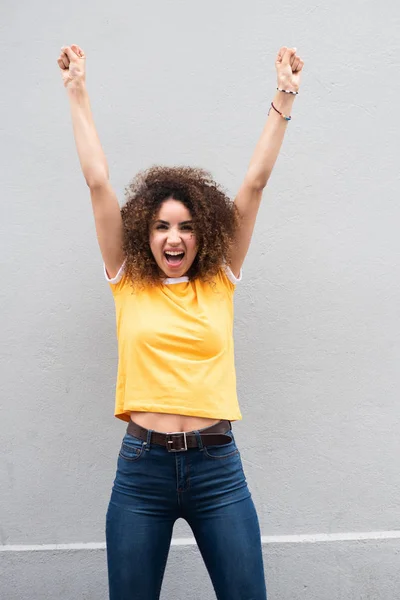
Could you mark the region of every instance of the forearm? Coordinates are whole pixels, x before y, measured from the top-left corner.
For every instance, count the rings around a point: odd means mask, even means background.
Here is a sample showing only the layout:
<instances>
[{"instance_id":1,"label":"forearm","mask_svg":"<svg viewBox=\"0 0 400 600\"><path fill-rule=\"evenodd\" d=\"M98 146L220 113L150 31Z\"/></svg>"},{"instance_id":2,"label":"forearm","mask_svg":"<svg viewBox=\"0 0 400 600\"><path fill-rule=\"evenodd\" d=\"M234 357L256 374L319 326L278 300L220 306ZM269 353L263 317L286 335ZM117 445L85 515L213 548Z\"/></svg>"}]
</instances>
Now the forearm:
<instances>
[{"instance_id":1,"label":"forearm","mask_svg":"<svg viewBox=\"0 0 400 600\"><path fill-rule=\"evenodd\" d=\"M69 85L67 90L70 106L75 142L83 174L89 187L90 187L109 179L108 164L99 139L92 114L88 92L84 83Z\"/></svg>"},{"instance_id":2,"label":"forearm","mask_svg":"<svg viewBox=\"0 0 400 600\"><path fill-rule=\"evenodd\" d=\"M286 130L289 122L283 118L271 107L265 126L257 144L249 165L246 176L246 180L256 187L261 188L265 187L271 174L280 151ZM287 94L282 92L277 92L273 101L275 107L286 116L291 115L292 109L296 96L291 94Z\"/></svg>"}]
</instances>

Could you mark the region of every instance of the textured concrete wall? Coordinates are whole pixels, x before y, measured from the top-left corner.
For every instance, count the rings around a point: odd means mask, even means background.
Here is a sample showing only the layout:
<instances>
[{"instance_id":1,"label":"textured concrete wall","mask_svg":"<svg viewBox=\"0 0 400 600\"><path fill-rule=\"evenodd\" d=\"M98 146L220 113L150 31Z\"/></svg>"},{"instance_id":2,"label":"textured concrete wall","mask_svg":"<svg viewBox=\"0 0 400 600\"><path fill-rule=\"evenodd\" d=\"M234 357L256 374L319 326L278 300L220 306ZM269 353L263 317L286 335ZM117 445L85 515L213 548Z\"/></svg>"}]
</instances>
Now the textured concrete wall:
<instances>
[{"instance_id":1,"label":"textured concrete wall","mask_svg":"<svg viewBox=\"0 0 400 600\"><path fill-rule=\"evenodd\" d=\"M384 5L357 1L337 4L246 2L128 2L12 3L6 0L0 8L1 82L1 267L0 538L0 600L106 599L106 575L104 555L104 517L124 425L113 418L114 388L117 361L113 301L103 277L88 195L75 153L67 101L55 61L61 44L78 43L87 51L88 81L96 121L109 162L114 186L122 202L124 186L137 170L154 163L199 165L210 169L233 195L240 184L275 90L274 56L281 44L296 45L306 64L302 86L278 163L266 193L236 301L236 349L239 392L245 420L235 427L245 468L261 520L270 600L394 599L399 588L400 514L399 428L400 288L398 273L399 240L398 83L400 8L393 0ZM192 582L195 598L213 598L210 585L186 524L178 524L163 591L164 597L184 598L187 581Z\"/></svg>"}]
</instances>

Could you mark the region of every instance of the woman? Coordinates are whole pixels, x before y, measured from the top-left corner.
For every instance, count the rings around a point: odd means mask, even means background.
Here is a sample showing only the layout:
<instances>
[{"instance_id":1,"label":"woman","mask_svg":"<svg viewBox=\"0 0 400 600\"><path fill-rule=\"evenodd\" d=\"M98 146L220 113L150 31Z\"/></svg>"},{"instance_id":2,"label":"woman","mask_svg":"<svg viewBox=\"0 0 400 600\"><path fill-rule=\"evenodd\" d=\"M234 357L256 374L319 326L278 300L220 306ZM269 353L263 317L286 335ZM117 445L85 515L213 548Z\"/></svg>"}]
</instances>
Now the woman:
<instances>
[{"instance_id":1,"label":"woman","mask_svg":"<svg viewBox=\"0 0 400 600\"><path fill-rule=\"evenodd\" d=\"M127 189L127 201L121 210L109 182L108 166L94 125L85 84L85 54L77 45L62 47L58 62L70 102L75 140L84 177L90 190L97 234L107 279L115 299L119 355L115 415L129 423L118 457L117 472L107 514L106 531L110 600L156 600L159 596L174 523L181 516L190 524L219 600L264 600L266 596L259 525L230 423L241 418L236 393L233 342L233 294L251 238L261 198L280 150L293 102L298 92L303 65L294 48L281 47L276 58L278 86L266 122L243 183L233 204L205 170L186 167L153 167L137 175Z\"/></svg>"}]
</instances>

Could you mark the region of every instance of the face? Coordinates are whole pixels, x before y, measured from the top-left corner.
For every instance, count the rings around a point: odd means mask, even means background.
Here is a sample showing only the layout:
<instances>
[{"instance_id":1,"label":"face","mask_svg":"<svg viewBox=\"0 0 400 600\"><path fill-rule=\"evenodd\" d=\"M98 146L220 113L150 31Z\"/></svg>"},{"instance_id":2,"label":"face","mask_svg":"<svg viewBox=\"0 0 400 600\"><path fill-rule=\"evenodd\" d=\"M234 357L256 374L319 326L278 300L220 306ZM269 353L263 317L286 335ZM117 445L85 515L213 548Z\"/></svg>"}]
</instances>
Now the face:
<instances>
[{"instance_id":1,"label":"face","mask_svg":"<svg viewBox=\"0 0 400 600\"><path fill-rule=\"evenodd\" d=\"M193 225L191 213L181 202L171 198L163 202L151 225L150 232L150 247L157 264L163 275L169 278L174 277L180 277L186 275L192 264L197 254L197 243Z\"/></svg>"}]
</instances>

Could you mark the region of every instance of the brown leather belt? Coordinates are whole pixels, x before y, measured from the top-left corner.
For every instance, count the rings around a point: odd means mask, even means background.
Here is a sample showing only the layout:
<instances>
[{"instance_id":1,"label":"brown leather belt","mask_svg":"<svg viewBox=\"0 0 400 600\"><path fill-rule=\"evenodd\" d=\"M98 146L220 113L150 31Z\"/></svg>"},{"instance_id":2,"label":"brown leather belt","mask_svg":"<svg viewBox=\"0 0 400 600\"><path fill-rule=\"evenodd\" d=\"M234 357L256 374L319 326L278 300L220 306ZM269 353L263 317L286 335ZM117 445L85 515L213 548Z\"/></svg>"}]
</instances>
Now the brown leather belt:
<instances>
[{"instance_id":1,"label":"brown leather belt","mask_svg":"<svg viewBox=\"0 0 400 600\"><path fill-rule=\"evenodd\" d=\"M178 452L185 451L190 448L195 448L199 447L198 439L196 435L193 431L189 432L178 432L164 433L155 431L151 431L150 438L150 443L166 447L169 452ZM218 445L224 445L232 442L232 438L225 433L231 430L231 422L223 420L213 425L199 431L200 438L203 446ZM128 425L127 429L127 433L144 441L148 441L149 430L140 426L131 420Z\"/></svg>"}]
</instances>

